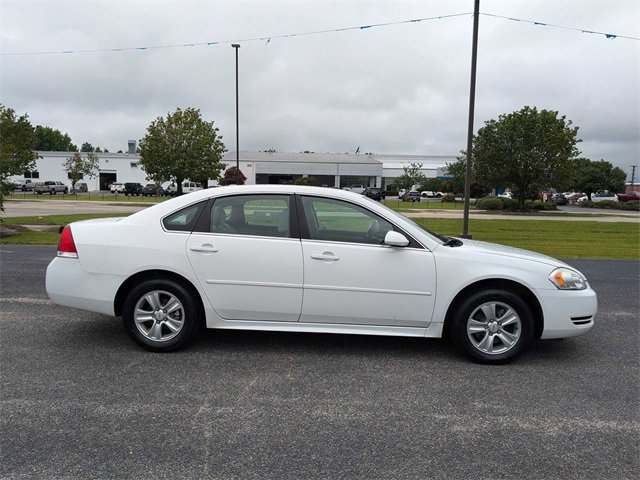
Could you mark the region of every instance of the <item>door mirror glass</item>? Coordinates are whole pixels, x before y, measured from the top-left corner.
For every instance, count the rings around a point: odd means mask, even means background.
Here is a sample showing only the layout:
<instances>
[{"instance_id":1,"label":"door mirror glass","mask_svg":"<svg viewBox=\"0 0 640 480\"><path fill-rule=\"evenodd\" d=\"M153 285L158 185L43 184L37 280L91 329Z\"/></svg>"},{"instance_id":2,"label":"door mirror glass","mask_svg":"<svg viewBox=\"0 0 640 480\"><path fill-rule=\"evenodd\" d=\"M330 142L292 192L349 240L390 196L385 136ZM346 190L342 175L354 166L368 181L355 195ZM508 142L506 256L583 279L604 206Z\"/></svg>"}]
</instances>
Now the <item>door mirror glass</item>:
<instances>
[{"instance_id":1,"label":"door mirror glass","mask_svg":"<svg viewBox=\"0 0 640 480\"><path fill-rule=\"evenodd\" d=\"M386 233L384 240L384 244L390 246L400 247L404 247L408 246L410 242L404 235L396 231L390 231Z\"/></svg>"}]
</instances>

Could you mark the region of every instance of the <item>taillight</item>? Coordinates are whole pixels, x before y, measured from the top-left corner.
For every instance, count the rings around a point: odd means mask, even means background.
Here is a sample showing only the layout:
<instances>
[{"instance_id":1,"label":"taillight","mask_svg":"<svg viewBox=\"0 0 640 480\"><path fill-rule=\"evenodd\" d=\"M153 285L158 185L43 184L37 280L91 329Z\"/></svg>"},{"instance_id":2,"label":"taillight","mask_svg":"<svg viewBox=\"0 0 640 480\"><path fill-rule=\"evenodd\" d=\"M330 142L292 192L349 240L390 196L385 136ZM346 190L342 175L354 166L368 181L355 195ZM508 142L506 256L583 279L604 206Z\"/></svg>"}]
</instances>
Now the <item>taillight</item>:
<instances>
[{"instance_id":1,"label":"taillight","mask_svg":"<svg viewBox=\"0 0 640 480\"><path fill-rule=\"evenodd\" d=\"M75 244L71 230L70 226L66 225L62 231L58 245L57 254L58 257L73 258L78 258L77 250Z\"/></svg>"}]
</instances>

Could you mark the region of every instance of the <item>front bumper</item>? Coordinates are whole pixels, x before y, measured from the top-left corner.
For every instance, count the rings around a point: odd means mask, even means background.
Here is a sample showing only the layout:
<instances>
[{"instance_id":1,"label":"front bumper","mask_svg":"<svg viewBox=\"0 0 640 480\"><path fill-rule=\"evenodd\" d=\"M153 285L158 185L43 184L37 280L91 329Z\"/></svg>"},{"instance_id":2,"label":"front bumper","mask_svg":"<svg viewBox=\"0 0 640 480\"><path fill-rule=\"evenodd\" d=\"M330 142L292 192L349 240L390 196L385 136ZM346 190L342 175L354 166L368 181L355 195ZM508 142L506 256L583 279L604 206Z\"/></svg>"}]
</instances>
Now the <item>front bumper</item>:
<instances>
[{"instance_id":1,"label":"front bumper","mask_svg":"<svg viewBox=\"0 0 640 480\"><path fill-rule=\"evenodd\" d=\"M553 289L535 290L542 307L544 320L544 328L540 339L552 339L578 336L586 333L593 327L595 316L597 312L597 294L590 288L583 290L561 290Z\"/></svg>"}]
</instances>

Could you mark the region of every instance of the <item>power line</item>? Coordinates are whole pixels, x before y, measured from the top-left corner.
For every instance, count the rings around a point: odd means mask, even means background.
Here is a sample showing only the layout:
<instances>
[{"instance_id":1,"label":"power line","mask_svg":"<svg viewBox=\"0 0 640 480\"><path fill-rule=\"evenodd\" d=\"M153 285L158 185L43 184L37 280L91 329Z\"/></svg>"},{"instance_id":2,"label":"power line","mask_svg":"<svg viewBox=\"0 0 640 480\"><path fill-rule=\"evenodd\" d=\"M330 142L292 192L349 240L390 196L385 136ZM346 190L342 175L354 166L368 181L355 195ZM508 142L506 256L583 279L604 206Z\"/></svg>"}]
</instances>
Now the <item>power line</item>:
<instances>
[{"instance_id":1,"label":"power line","mask_svg":"<svg viewBox=\"0 0 640 480\"><path fill-rule=\"evenodd\" d=\"M391 22L354 26L314 31L267 36L254 37L239 39L177 44L117 48L89 49L50 51L20 52L4 52L0 53L1 56L51 55L62 54L85 53L123 52L132 51L139 51L176 48L234 44L245 42L266 41L267 43L274 39L280 39L324 34L358 30L362 30L406 24L438 20L471 15L470 12L421 18Z\"/></svg>"},{"instance_id":2,"label":"power line","mask_svg":"<svg viewBox=\"0 0 640 480\"><path fill-rule=\"evenodd\" d=\"M65 50L20 52L0 52L0 56L26 56L95 53L142 51L153 50L222 45L228 45L236 43L263 41L269 43L271 40L353 31L415 23L425 22L472 15L472 11L460 13L382 23L361 25L330 29L266 36L212 41L175 44L114 48ZM531 20L480 12L479 14L484 16L531 24L537 26L569 30L577 32L602 36L608 39L624 39L640 41L638 37L596 31L583 28L572 27Z\"/></svg>"},{"instance_id":3,"label":"power line","mask_svg":"<svg viewBox=\"0 0 640 480\"><path fill-rule=\"evenodd\" d=\"M546 23L542 22L499 15L488 13L479 13L482 15L490 17L531 24L538 26L548 27L568 30L577 31L577 32L591 34L603 36L608 39L617 39L615 38L634 40L639 41L640 38L636 37L590 30L585 29Z\"/></svg>"}]
</instances>

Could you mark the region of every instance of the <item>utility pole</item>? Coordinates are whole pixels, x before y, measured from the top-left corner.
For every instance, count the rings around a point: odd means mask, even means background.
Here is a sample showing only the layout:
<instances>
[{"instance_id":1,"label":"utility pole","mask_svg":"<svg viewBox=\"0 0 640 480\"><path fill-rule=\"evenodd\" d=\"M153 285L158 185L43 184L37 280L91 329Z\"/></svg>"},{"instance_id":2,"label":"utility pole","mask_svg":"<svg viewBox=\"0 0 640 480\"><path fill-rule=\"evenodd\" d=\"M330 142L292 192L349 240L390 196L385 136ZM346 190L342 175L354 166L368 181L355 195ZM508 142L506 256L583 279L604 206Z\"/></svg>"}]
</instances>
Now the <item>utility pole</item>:
<instances>
[{"instance_id":1,"label":"utility pole","mask_svg":"<svg viewBox=\"0 0 640 480\"><path fill-rule=\"evenodd\" d=\"M239 182L239 150L239 110L238 77L238 53L240 46L239 44L234 44L230 45L235 49L235 54L236 92L236 164L238 179Z\"/></svg>"},{"instance_id":2,"label":"utility pole","mask_svg":"<svg viewBox=\"0 0 640 480\"><path fill-rule=\"evenodd\" d=\"M638 166L634 165L632 167L631 182L632 190L635 183L635 171L637 167Z\"/></svg>"},{"instance_id":3,"label":"utility pole","mask_svg":"<svg viewBox=\"0 0 640 480\"><path fill-rule=\"evenodd\" d=\"M469 108L468 131L467 143L466 160L465 190L463 224L463 231L460 238L469 238L473 237L468 233L470 200L470 189L472 165L472 145L474 121L475 96L476 78L477 55L478 37L479 9L480 0L475 0L474 5L474 17L473 30L472 53L470 89Z\"/></svg>"}]
</instances>

